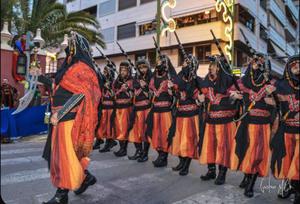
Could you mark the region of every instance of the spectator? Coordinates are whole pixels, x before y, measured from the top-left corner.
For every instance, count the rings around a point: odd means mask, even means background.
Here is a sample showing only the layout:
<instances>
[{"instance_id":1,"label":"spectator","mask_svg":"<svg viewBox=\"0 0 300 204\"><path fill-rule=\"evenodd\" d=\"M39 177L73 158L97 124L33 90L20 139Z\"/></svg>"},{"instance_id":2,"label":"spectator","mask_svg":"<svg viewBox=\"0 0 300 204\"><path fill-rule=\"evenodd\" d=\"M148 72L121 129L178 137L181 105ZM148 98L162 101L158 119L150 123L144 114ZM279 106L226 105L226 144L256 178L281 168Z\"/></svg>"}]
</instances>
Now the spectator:
<instances>
[{"instance_id":1,"label":"spectator","mask_svg":"<svg viewBox=\"0 0 300 204\"><path fill-rule=\"evenodd\" d=\"M16 98L17 94L17 89L10 85L8 79L3 79L3 82L1 86L1 106L13 108L14 106L14 102Z\"/></svg>"}]
</instances>

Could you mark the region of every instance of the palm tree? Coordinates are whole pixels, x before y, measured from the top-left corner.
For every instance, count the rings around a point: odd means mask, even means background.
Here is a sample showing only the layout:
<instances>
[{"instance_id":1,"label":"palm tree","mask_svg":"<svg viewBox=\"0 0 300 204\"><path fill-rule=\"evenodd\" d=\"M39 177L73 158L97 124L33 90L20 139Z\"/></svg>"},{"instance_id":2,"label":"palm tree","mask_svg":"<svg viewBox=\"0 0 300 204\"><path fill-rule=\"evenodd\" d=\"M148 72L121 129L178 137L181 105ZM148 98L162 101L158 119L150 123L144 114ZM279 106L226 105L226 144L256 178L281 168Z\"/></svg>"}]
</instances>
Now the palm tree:
<instances>
[{"instance_id":1,"label":"palm tree","mask_svg":"<svg viewBox=\"0 0 300 204\"><path fill-rule=\"evenodd\" d=\"M9 21L12 28L18 34L22 34L28 31L35 33L36 29L40 28L44 39L46 43L46 46L53 45L62 41L64 34L69 33L71 30L76 31L86 37L90 42L99 44L100 46L105 47L102 34L99 31L100 25L96 18L87 12L81 11L68 13L65 6L55 0L1 0L1 28L4 21Z\"/></svg>"}]
</instances>

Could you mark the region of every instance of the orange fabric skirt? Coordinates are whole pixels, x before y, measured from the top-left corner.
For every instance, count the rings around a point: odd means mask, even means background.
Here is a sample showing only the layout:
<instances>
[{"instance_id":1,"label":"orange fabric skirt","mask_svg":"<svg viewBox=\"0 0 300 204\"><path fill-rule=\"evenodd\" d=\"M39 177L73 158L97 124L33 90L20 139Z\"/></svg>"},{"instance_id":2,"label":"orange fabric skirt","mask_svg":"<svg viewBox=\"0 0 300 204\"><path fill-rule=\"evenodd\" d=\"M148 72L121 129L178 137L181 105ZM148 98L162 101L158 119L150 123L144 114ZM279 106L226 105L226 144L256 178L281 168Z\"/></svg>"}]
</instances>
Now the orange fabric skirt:
<instances>
[{"instance_id":1,"label":"orange fabric skirt","mask_svg":"<svg viewBox=\"0 0 300 204\"><path fill-rule=\"evenodd\" d=\"M152 148L158 151L161 151L168 152L168 144L167 140L169 129L171 126L172 121L172 117L171 112L164 112L160 113L153 113L153 123L152 138L151 142Z\"/></svg>"},{"instance_id":2,"label":"orange fabric skirt","mask_svg":"<svg viewBox=\"0 0 300 204\"><path fill-rule=\"evenodd\" d=\"M240 165L239 170L247 174L253 174L258 173L262 177L266 177L269 173L271 152L269 147L271 131L270 124L248 124L248 133L249 137L248 139L249 145L244 158ZM236 143L234 141L234 147L231 156L231 169L237 170L239 161L237 156L235 152Z\"/></svg>"},{"instance_id":3,"label":"orange fabric skirt","mask_svg":"<svg viewBox=\"0 0 300 204\"><path fill-rule=\"evenodd\" d=\"M202 148L199 161L202 164L215 164L222 165L226 167L230 167L230 163L231 153L234 142L236 128L236 124L233 122L229 122L231 123L221 124L211 124L207 123L205 127L205 131L203 141Z\"/></svg>"},{"instance_id":4,"label":"orange fabric skirt","mask_svg":"<svg viewBox=\"0 0 300 204\"><path fill-rule=\"evenodd\" d=\"M145 110L135 112L135 121L132 129L129 134L129 142L139 143L144 142L149 142L147 136L145 135L146 127L146 121L150 108Z\"/></svg>"},{"instance_id":5,"label":"orange fabric skirt","mask_svg":"<svg viewBox=\"0 0 300 204\"><path fill-rule=\"evenodd\" d=\"M100 139L114 139L115 137L113 129L111 127L111 123L110 119L113 111L113 109L103 109L99 127L97 133L97 138Z\"/></svg>"},{"instance_id":6,"label":"orange fabric skirt","mask_svg":"<svg viewBox=\"0 0 300 204\"><path fill-rule=\"evenodd\" d=\"M130 107L128 108L116 109L115 126L116 139L120 141L123 141L128 140L128 134L129 136L128 130L130 119L130 115L132 108Z\"/></svg>"},{"instance_id":7,"label":"orange fabric skirt","mask_svg":"<svg viewBox=\"0 0 300 204\"><path fill-rule=\"evenodd\" d=\"M286 154L282 161L281 167L281 171L279 173L277 168L277 164L275 164L275 174L274 176L279 179L281 179L300 180L299 175L299 171L300 171L299 167L300 163L299 157L300 151L299 153L300 145L299 147L300 139L300 135L298 134L285 133L284 137L285 143Z\"/></svg>"},{"instance_id":8,"label":"orange fabric skirt","mask_svg":"<svg viewBox=\"0 0 300 204\"><path fill-rule=\"evenodd\" d=\"M175 135L173 139L172 144L170 148L170 153L175 156L188 157L194 159L198 159L198 152L199 130L199 118L197 114L196 116L190 117L177 117L176 120L176 130Z\"/></svg>"},{"instance_id":9,"label":"orange fabric skirt","mask_svg":"<svg viewBox=\"0 0 300 204\"><path fill-rule=\"evenodd\" d=\"M58 125L53 127L51 143L51 159L50 168L51 180L54 186L58 188L62 188L72 190L79 188L83 181L85 177L84 171L87 167L89 163L90 159L88 157L84 157L80 159L78 158L74 149L73 144L71 133L73 127L74 119L69 121L63 122L58 123Z\"/></svg>"}]
</instances>

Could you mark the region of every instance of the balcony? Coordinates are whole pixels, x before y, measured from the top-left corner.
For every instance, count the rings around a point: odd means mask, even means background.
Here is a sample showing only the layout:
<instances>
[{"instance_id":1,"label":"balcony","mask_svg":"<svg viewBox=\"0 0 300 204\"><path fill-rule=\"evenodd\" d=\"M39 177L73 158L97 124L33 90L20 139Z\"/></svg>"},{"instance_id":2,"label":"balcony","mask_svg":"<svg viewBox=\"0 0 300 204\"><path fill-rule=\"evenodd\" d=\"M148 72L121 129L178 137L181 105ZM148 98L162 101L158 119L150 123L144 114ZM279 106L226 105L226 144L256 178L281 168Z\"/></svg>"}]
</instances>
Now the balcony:
<instances>
[{"instance_id":1,"label":"balcony","mask_svg":"<svg viewBox=\"0 0 300 204\"><path fill-rule=\"evenodd\" d=\"M295 41L297 33L296 29L291 25L289 21L288 20L285 26L286 41L287 40L289 42Z\"/></svg>"},{"instance_id":2,"label":"balcony","mask_svg":"<svg viewBox=\"0 0 300 204\"><path fill-rule=\"evenodd\" d=\"M284 26L286 21L286 17L285 15L283 10L282 12L282 10L277 4L274 0L270 0L270 9L276 18L277 18Z\"/></svg>"},{"instance_id":3,"label":"balcony","mask_svg":"<svg viewBox=\"0 0 300 204\"><path fill-rule=\"evenodd\" d=\"M272 26L270 26L269 35L270 39L275 43L279 46L277 47L285 48L285 41L283 37L279 34L278 33Z\"/></svg>"},{"instance_id":4,"label":"balcony","mask_svg":"<svg viewBox=\"0 0 300 204\"><path fill-rule=\"evenodd\" d=\"M288 9L292 14L296 20L300 20L298 19L299 13L299 12L294 4L292 0L285 0L285 4Z\"/></svg>"},{"instance_id":5,"label":"balcony","mask_svg":"<svg viewBox=\"0 0 300 204\"><path fill-rule=\"evenodd\" d=\"M296 54L295 53L295 49L289 44L287 44L286 49L287 47L286 52L289 56Z\"/></svg>"}]
</instances>

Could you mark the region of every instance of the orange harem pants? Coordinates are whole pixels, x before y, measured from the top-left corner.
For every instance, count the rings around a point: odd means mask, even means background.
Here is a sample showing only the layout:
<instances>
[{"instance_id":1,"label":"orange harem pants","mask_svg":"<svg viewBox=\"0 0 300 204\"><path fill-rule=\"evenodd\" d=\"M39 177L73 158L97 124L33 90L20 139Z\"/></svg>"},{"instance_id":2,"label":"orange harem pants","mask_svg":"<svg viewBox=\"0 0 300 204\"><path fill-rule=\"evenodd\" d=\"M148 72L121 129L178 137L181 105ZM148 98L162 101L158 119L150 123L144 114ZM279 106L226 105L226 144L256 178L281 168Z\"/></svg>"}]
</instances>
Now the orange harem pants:
<instances>
[{"instance_id":1,"label":"orange harem pants","mask_svg":"<svg viewBox=\"0 0 300 204\"><path fill-rule=\"evenodd\" d=\"M177 117L176 120L176 131L172 141L172 144L170 148L170 153L175 156L187 157L190 158L194 159L198 159L198 152L199 130L199 117L197 114L196 116L190 117Z\"/></svg>"},{"instance_id":2,"label":"orange harem pants","mask_svg":"<svg viewBox=\"0 0 300 204\"><path fill-rule=\"evenodd\" d=\"M204 136L203 141L202 148L199 161L202 164L216 164L221 165L226 167L230 167L230 163L231 153L233 147L236 129L236 125L235 122L228 122L230 123L222 124L212 124L206 123Z\"/></svg>"},{"instance_id":3,"label":"orange harem pants","mask_svg":"<svg viewBox=\"0 0 300 204\"><path fill-rule=\"evenodd\" d=\"M278 172L277 165L276 163L275 166L275 175L274 175L277 179L281 179L300 180L299 175L299 171L300 171L299 167L300 163L299 157L300 151L299 153L300 145L299 147L300 139L300 134L285 133L284 136L284 141L285 145L286 153L285 157L282 159L281 170L282 171Z\"/></svg>"},{"instance_id":4,"label":"orange harem pants","mask_svg":"<svg viewBox=\"0 0 300 204\"><path fill-rule=\"evenodd\" d=\"M171 111L167 111L169 112L161 112L163 113L154 112L153 119L153 123L152 138L151 142L152 146L152 148L158 151L168 152L168 143L167 139L170 126L171 128L172 118Z\"/></svg>"},{"instance_id":5,"label":"orange harem pants","mask_svg":"<svg viewBox=\"0 0 300 204\"><path fill-rule=\"evenodd\" d=\"M120 141L124 141L128 140L129 133L128 130L130 119L130 114L132 110L132 107L130 107L126 108L116 109L115 126L116 139Z\"/></svg>"},{"instance_id":6,"label":"orange harem pants","mask_svg":"<svg viewBox=\"0 0 300 204\"><path fill-rule=\"evenodd\" d=\"M102 114L99 127L97 133L97 138L100 139L115 139L114 130L115 129L111 128L111 120L110 120L113 110L114 109L102 109Z\"/></svg>"},{"instance_id":7,"label":"orange harem pants","mask_svg":"<svg viewBox=\"0 0 300 204\"><path fill-rule=\"evenodd\" d=\"M74 149L73 144L71 133L73 126L74 120L69 120L71 121L61 122L57 125L53 127L51 142L51 157L50 170L51 180L54 186L58 188L73 190L79 188L83 181L85 177L84 171L87 167L89 163L90 159L88 157L78 158Z\"/></svg>"},{"instance_id":8,"label":"orange harem pants","mask_svg":"<svg viewBox=\"0 0 300 204\"><path fill-rule=\"evenodd\" d=\"M129 134L129 139L128 137L129 142L135 143L148 142L148 138L145 134L146 128L147 127L146 122L147 117L149 112L150 112L150 108L148 108L148 109L135 112L135 121L133 125L133 127Z\"/></svg>"},{"instance_id":9,"label":"orange harem pants","mask_svg":"<svg viewBox=\"0 0 300 204\"><path fill-rule=\"evenodd\" d=\"M265 177L269 175L270 160L271 152L269 146L271 133L270 124L248 124L248 136L249 136L248 140L249 144L243 160L238 170L242 171L246 174L254 174L258 173L260 177ZM234 143L234 147L231 156L231 169L237 170L238 166L238 158L235 153L235 149L236 143Z\"/></svg>"}]
</instances>

